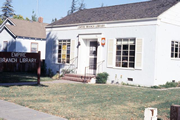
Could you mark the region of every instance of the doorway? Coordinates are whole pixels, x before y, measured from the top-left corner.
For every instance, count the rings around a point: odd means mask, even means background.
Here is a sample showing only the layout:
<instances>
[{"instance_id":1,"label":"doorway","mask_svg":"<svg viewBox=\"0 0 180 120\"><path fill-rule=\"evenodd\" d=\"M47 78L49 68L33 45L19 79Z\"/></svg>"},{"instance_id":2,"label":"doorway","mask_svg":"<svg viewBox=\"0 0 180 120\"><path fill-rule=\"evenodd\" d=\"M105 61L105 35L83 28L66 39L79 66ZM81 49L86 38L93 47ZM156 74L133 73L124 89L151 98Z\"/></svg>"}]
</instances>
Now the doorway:
<instances>
[{"instance_id":1,"label":"doorway","mask_svg":"<svg viewBox=\"0 0 180 120\"><path fill-rule=\"evenodd\" d=\"M96 75L97 65L97 46L98 48L97 40L95 41L89 41L89 70L88 74L95 75Z\"/></svg>"}]
</instances>

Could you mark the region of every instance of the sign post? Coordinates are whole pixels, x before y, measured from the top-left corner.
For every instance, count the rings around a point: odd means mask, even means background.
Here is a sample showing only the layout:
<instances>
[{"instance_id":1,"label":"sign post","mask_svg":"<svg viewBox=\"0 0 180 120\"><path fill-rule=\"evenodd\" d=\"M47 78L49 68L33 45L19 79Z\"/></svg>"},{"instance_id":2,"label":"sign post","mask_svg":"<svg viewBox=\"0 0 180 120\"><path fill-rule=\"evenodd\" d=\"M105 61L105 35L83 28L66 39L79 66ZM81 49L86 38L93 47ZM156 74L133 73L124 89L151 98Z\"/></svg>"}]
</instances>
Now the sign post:
<instances>
[{"instance_id":1,"label":"sign post","mask_svg":"<svg viewBox=\"0 0 180 120\"><path fill-rule=\"evenodd\" d=\"M36 64L38 64L37 68L38 66L37 71L37 84L39 85L40 84L40 80L41 70L41 60L39 59L39 62ZM41 56L41 52L40 51L38 52L39 58L42 57Z\"/></svg>"},{"instance_id":2,"label":"sign post","mask_svg":"<svg viewBox=\"0 0 180 120\"><path fill-rule=\"evenodd\" d=\"M40 56L41 58L41 53L40 51L37 53L32 53L16 52L0 52L0 63L21 63L19 64L23 63L21 64L26 63L36 63L37 65L37 84L40 84L41 66L41 61Z\"/></svg>"}]
</instances>

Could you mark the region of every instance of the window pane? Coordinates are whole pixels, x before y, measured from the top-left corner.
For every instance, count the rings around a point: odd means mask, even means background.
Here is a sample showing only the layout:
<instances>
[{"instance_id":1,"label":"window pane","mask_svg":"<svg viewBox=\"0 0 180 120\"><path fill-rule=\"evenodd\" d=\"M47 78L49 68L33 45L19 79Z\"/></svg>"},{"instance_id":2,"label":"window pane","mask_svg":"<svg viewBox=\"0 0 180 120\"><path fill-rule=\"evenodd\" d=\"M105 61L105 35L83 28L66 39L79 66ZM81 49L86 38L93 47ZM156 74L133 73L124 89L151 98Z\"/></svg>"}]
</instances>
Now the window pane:
<instances>
[{"instance_id":1,"label":"window pane","mask_svg":"<svg viewBox=\"0 0 180 120\"><path fill-rule=\"evenodd\" d=\"M128 57L124 57L122 58L123 62L127 62L128 61Z\"/></svg>"},{"instance_id":2,"label":"window pane","mask_svg":"<svg viewBox=\"0 0 180 120\"><path fill-rule=\"evenodd\" d=\"M129 67L132 68L134 68L134 63L129 63Z\"/></svg>"},{"instance_id":3,"label":"window pane","mask_svg":"<svg viewBox=\"0 0 180 120\"><path fill-rule=\"evenodd\" d=\"M61 45L59 45L59 49L61 49Z\"/></svg>"},{"instance_id":4,"label":"window pane","mask_svg":"<svg viewBox=\"0 0 180 120\"><path fill-rule=\"evenodd\" d=\"M135 51L130 51L130 56L135 56Z\"/></svg>"},{"instance_id":5,"label":"window pane","mask_svg":"<svg viewBox=\"0 0 180 120\"><path fill-rule=\"evenodd\" d=\"M38 50L38 43L31 43L31 52L37 52Z\"/></svg>"},{"instance_id":6,"label":"window pane","mask_svg":"<svg viewBox=\"0 0 180 120\"><path fill-rule=\"evenodd\" d=\"M121 45L122 44L122 40L120 39L117 40L117 45Z\"/></svg>"},{"instance_id":7,"label":"window pane","mask_svg":"<svg viewBox=\"0 0 180 120\"><path fill-rule=\"evenodd\" d=\"M121 56L117 56L116 59L117 62L121 61Z\"/></svg>"},{"instance_id":8,"label":"window pane","mask_svg":"<svg viewBox=\"0 0 180 120\"><path fill-rule=\"evenodd\" d=\"M171 57L174 58L174 53L171 53Z\"/></svg>"},{"instance_id":9,"label":"window pane","mask_svg":"<svg viewBox=\"0 0 180 120\"><path fill-rule=\"evenodd\" d=\"M122 45L123 43L123 45L126 44L127 46L128 42L128 39L123 39Z\"/></svg>"},{"instance_id":10,"label":"window pane","mask_svg":"<svg viewBox=\"0 0 180 120\"><path fill-rule=\"evenodd\" d=\"M175 53L175 58L179 57L178 56L178 53Z\"/></svg>"},{"instance_id":11,"label":"window pane","mask_svg":"<svg viewBox=\"0 0 180 120\"><path fill-rule=\"evenodd\" d=\"M123 45L123 50L128 50L128 45Z\"/></svg>"},{"instance_id":12,"label":"window pane","mask_svg":"<svg viewBox=\"0 0 180 120\"><path fill-rule=\"evenodd\" d=\"M127 62L122 62L122 67L127 67Z\"/></svg>"},{"instance_id":13,"label":"window pane","mask_svg":"<svg viewBox=\"0 0 180 120\"><path fill-rule=\"evenodd\" d=\"M135 39L130 39L130 44L135 44Z\"/></svg>"},{"instance_id":14,"label":"window pane","mask_svg":"<svg viewBox=\"0 0 180 120\"><path fill-rule=\"evenodd\" d=\"M121 62L116 62L116 67L121 67Z\"/></svg>"},{"instance_id":15,"label":"window pane","mask_svg":"<svg viewBox=\"0 0 180 120\"><path fill-rule=\"evenodd\" d=\"M130 45L130 50L135 50L135 45Z\"/></svg>"},{"instance_id":16,"label":"window pane","mask_svg":"<svg viewBox=\"0 0 180 120\"><path fill-rule=\"evenodd\" d=\"M121 50L121 45L117 45L117 50Z\"/></svg>"},{"instance_id":17,"label":"window pane","mask_svg":"<svg viewBox=\"0 0 180 120\"><path fill-rule=\"evenodd\" d=\"M3 41L3 49L6 53L7 49L8 43L7 41Z\"/></svg>"},{"instance_id":18,"label":"window pane","mask_svg":"<svg viewBox=\"0 0 180 120\"><path fill-rule=\"evenodd\" d=\"M135 60L135 58L134 57L130 57L129 60L129 61L134 62Z\"/></svg>"},{"instance_id":19,"label":"window pane","mask_svg":"<svg viewBox=\"0 0 180 120\"><path fill-rule=\"evenodd\" d=\"M123 51L123 55L129 56L128 55L128 51Z\"/></svg>"},{"instance_id":20,"label":"window pane","mask_svg":"<svg viewBox=\"0 0 180 120\"><path fill-rule=\"evenodd\" d=\"M116 54L117 55L121 55L121 51L117 51Z\"/></svg>"},{"instance_id":21,"label":"window pane","mask_svg":"<svg viewBox=\"0 0 180 120\"><path fill-rule=\"evenodd\" d=\"M174 47L171 47L171 52L174 52Z\"/></svg>"},{"instance_id":22,"label":"window pane","mask_svg":"<svg viewBox=\"0 0 180 120\"><path fill-rule=\"evenodd\" d=\"M67 54L70 54L70 50L67 50Z\"/></svg>"}]
</instances>

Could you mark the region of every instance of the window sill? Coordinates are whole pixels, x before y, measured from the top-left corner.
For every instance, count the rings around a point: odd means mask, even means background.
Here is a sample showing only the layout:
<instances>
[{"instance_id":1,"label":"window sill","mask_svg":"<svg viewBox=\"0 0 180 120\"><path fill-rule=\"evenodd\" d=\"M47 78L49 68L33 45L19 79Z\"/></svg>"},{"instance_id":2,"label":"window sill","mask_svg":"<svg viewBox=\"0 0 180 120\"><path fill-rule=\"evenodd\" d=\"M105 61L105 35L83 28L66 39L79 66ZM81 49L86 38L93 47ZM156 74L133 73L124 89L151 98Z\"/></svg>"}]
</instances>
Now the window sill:
<instances>
[{"instance_id":1,"label":"window sill","mask_svg":"<svg viewBox=\"0 0 180 120\"><path fill-rule=\"evenodd\" d=\"M65 65L69 65L71 63L56 63L54 64L63 65L64 64Z\"/></svg>"},{"instance_id":2,"label":"window sill","mask_svg":"<svg viewBox=\"0 0 180 120\"><path fill-rule=\"evenodd\" d=\"M171 58L171 60L173 60L180 61L180 58Z\"/></svg>"},{"instance_id":3,"label":"window sill","mask_svg":"<svg viewBox=\"0 0 180 120\"><path fill-rule=\"evenodd\" d=\"M135 68L129 68L117 67L113 67L111 68L115 69L128 70L135 70Z\"/></svg>"},{"instance_id":4,"label":"window sill","mask_svg":"<svg viewBox=\"0 0 180 120\"><path fill-rule=\"evenodd\" d=\"M133 71L137 70L141 70L143 69L135 68L128 68L116 67L106 67L109 68L121 70L129 70Z\"/></svg>"}]
</instances>

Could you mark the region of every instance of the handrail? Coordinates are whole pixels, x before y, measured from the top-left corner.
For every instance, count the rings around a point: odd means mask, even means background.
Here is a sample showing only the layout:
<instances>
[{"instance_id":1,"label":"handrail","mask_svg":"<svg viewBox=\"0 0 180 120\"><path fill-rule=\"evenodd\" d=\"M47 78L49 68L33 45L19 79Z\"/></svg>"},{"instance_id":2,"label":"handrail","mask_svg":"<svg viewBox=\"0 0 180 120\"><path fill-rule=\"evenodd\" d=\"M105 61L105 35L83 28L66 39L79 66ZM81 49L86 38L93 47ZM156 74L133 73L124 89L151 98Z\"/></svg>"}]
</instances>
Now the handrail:
<instances>
[{"instance_id":1,"label":"handrail","mask_svg":"<svg viewBox=\"0 0 180 120\"><path fill-rule=\"evenodd\" d=\"M86 67L85 68L85 73L84 77L85 75L84 80L85 81L87 74L87 70L86 72L87 68L88 68L92 66L93 66L95 65L90 65ZM97 66L98 69L100 65L104 62L105 62L105 60L101 60L103 61L97 62L96 66ZM95 74L96 76L96 73Z\"/></svg>"},{"instance_id":2,"label":"handrail","mask_svg":"<svg viewBox=\"0 0 180 120\"><path fill-rule=\"evenodd\" d=\"M64 74L67 74L71 67L71 65L73 65L77 59L78 57L79 56L72 58L69 62L69 67L66 69ZM77 67L74 68L77 69ZM74 60L74 61L73 62L73 60ZM71 61L72 61L72 62L71 63Z\"/></svg>"}]
</instances>

